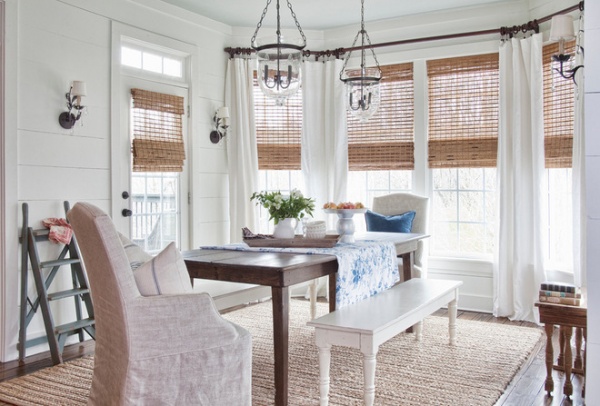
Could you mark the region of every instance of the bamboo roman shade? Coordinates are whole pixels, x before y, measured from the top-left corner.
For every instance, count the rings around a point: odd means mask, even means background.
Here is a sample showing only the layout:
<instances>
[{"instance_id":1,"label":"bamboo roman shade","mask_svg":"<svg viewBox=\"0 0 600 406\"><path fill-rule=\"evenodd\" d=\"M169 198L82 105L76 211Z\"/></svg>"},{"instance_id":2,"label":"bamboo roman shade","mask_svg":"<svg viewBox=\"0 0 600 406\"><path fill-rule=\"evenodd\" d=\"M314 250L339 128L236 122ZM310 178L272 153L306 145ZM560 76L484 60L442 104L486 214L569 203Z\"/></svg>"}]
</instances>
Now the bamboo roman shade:
<instances>
[{"instance_id":1,"label":"bamboo roman shade","mask_svg":"<svg viewBox=\"0 0 600 406\"><path fill-rule=\"evenodd\" d=\"M147 91L139 89L131 89L133 104L133 117L132 121L133 133L132 151L133 155L133 172L182 172L185 155L183 136L182 117L184 113L184 101L182 97Z\"/></svg>"},{"instance_id":2,"label":"bamboo roman shade","mask_svg":"<svg viewBox=\"0 0 600 406\"><path fill-rule=\"evenodd\" d=\"M348 150L349 170L359 171L370 170L414 170L414 100L413 67L412 63L381 66L382 76L380 84L380 105L377 111L367 122L363 123L349 113L347 114L348 136Z\"/></svg>"},{"instance_id":3,"label":"bamboo roman shade","mask_svg":"<svg viewBox=\"0 0 600 406\"><path fill-rule=\"evenodd\" d=\"M558 42L543 47L543 66L544 106L545 164L546 168L564 168L572 166L572 157L574 122L574 84L572 80L565 79L556 74L553 81L552 66L552 55L559 53ZM565 43L565 52L573 55L575 48L575 40Z\"/></svg>"},{"instance_id":4,"label":"bamboo roman shade","mask_svg":"<svg viewBox=\"0 0 600 406\"><path fill-rule=\"evenodd\" d=\"M429 125L428 134L429 168L480 167L495 167L497 156L499 88L499 57L497 53L478 55L427 61L427 68L429 91Z\"/></svg>"},{"instance_id":5,"label":"bamboo roman shade","mask_svg":"<svg viewBox=\"0 0 600 406\"><path fill-rule=\"evenodd\" d=\"M255 117L259 170L301 170L301 142L302 120L302 89L292 96L287 98L284 106L276 106L274 100L265 96L258 86L255 73L254 93Z\"/></svg>"}]
</instances>

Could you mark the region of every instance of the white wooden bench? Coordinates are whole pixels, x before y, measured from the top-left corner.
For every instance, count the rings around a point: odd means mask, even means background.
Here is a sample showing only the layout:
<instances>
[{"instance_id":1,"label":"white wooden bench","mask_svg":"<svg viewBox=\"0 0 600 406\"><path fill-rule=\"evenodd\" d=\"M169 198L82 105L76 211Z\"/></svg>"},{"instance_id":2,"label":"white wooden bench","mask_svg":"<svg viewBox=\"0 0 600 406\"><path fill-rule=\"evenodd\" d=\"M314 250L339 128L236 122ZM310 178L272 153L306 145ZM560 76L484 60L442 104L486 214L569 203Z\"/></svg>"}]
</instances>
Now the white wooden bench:
<instances>
[{"instance_id":1,"label":"white wooden bench","mask_svg":"<svg viewBox=\"0 0 600 406\"><path fill-rule=\"evenodd\" d=\"M307 323L315 328L316 343L319 353L320 375L320 406L328 406L329 384L329 373L332 345L340 345L359 349L363 354L364 394L364 405L373 406L375 395L375 379L376 355L381 344L414 325L417 340L421 340L422 330L422 320L444 306L448 306L450 346L456 344L456 322L458 291L463 282L457 281L426 279L411 279L376 295L323 316Z\"/></svg>"}]
</instances>

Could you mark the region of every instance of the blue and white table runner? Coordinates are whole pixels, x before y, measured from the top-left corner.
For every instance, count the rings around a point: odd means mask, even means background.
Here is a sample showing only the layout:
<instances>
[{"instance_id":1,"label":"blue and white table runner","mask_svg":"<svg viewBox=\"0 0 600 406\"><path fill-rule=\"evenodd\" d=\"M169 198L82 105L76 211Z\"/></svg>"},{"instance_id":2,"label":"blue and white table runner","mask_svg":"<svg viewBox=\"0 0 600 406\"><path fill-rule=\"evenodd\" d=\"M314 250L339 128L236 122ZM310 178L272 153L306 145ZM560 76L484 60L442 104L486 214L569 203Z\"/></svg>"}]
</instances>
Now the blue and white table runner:
<instances>
[{"instance_id":1,"label":"blue and white table runner","mask_svg":"<svg viewBox=\"0 0 600 406\"><path fill-rule=\"evenodd\" d=\"M399 274L395 246L393 242L362 240L354 243L339 243L331 248L285 248L263 247L250 247L244 243L231 244L220 246L203 246L202 249L225 249L243 251L277 252L336 255L338 262L338 267L336 289L336 308L338 309L348 305L365 299L389 288L399 281Z\"/></svg>"}]
</instances>

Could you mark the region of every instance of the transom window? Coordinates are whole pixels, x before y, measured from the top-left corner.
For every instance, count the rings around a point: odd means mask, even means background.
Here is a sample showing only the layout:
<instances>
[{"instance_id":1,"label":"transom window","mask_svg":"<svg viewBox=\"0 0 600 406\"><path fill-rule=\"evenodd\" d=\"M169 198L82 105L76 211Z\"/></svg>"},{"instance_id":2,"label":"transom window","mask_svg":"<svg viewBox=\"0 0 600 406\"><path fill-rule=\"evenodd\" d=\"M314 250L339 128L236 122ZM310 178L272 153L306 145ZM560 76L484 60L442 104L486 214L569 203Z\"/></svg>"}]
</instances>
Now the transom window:
<instances>
[{"instance_id":1,"label":"transom window","mask_svg":"<svg viewBox=\"0 0 600 406\"><path fill-rule=\"evenodd\" d=\"M149 74L160 75L173 79L184 79L184 57L173 55L150 48L146 48L136 44L124 43L121 48L121 65L125 67L142 71Z\"/></svg>"}]
</instances>

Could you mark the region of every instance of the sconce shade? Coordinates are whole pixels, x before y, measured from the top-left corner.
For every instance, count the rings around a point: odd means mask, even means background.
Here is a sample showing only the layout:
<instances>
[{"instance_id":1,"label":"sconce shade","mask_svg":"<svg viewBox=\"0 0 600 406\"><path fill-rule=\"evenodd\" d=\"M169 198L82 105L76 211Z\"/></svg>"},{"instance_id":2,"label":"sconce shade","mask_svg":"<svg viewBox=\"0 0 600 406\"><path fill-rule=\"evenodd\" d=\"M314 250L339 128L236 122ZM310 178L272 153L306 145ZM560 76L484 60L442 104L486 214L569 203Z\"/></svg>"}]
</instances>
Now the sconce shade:
<instances>
[{"instance_id":1,"label":"sconce shade","mask_svg":"<svg viewBox=\"0 0 600 406\"><path fill-rule=\"evenodd\" d=\"M226 106L219 108L217 112L217 118L223 119L228 118L229 118L229 111L228 107L224 107Z\"/></svg>"},{"instance_id":2,"label":"sconce shade","mask_svg":"<svg viewBox=\"0 0 600 406\"><path fill-rule=\"evenodd\" d=\"M72 84L71 96L85 96L87 95L87 91L85 82L81 81L73 81Z\"/></svg>"},{"instance_id":3,"label":"sconce shade","mask_svg":"<svg viewBox=\"0 0 600 406\"><path fill-rule=\"evenodd\" d=\"M573 23L573 18L568 15L557 15L552 17L551 22L550 39L551 41L564 40L571 40L575 38Z\"/></svg>"}]
</instances>

